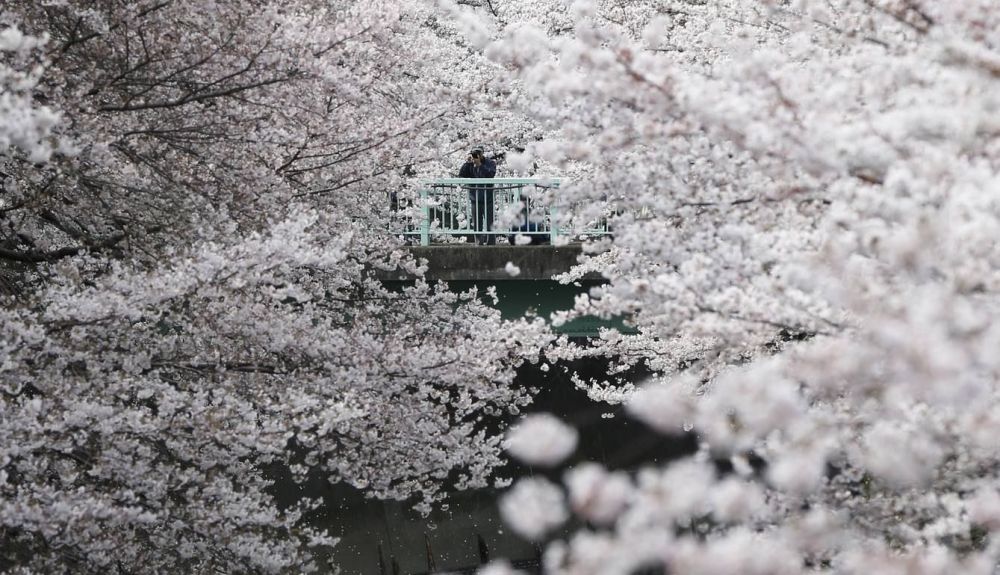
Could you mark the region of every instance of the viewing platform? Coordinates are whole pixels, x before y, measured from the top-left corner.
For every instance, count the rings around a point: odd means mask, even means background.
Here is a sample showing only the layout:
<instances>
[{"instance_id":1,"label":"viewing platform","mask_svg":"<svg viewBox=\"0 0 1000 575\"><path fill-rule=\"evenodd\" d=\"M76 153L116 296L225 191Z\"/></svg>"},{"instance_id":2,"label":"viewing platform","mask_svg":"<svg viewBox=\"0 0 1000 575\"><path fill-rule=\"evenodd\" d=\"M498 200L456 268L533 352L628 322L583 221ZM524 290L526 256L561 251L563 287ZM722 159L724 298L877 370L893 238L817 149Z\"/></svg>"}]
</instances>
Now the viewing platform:
<instances>
[{"instance_id":1,"label":"viewing platform","mask_svg":"<svg viewBox=\"0 0 1000 575\"><path fill-rule=\"evenodd\" d=\"M547 318L553 313L572 308L576 297L607 282L599 273L592 273L566 284L553 279L576 265L582 252L582 241L612 235L607 221L617 208L611 201L603 200L584 205L571 203L559 195L561 179L527 178L442 178L422 181L412 188L391 197L391 233L409 242L412 255L428 264L424 279L447 282L452 290L461 291L476 287L483 295L490 289L497 299L493 303L506 319L516 319L532 314ZM594 337L606 326L629 332L620 317L609 320L588 316L575 319L553 328L559 333L572 337ZM378 278L388 285L405 285L416 278L401 270L379 270Z\"/></svg>"},{"instance_id":2,"label":"viewing platform","mask_svg":"<svg viewBox=\"0 0 1000 575\"><path fill-rule=\"evenodd\" d=\"M593 205L574 205L558 194L562 180L558 178L440 178L420 181L414 190L391 196L392 232L423 246L471 243L507 244L513 246L549 244L553 246L610 234L606 218L614 212L614 204L606 201Z\"/></svg>"}]
</instances>

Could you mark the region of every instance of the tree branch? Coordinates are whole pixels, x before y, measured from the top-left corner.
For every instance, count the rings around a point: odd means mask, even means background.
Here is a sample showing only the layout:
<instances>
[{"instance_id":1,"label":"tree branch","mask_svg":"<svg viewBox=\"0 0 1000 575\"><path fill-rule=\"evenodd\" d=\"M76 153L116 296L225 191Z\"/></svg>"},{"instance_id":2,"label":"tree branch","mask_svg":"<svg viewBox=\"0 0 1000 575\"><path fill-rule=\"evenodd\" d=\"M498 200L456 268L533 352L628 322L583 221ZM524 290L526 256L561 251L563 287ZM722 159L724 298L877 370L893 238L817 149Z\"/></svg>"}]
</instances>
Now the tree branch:
<instances>
[{"instance_id":1,"label":"tree branch","mask_svg":"<svg viewBox=\"0 0 1000 575\"><path fill-rule=\"evenodd\" d=\"M112 236L100 242L93 244L61 248L49 251L38 250L20 251L0 248L0 259L25 263L38 263L54 261L67 257L74 256L86 251L97 252L113 247L127 237L123 232Z\"/></svg>"}]
</instances>

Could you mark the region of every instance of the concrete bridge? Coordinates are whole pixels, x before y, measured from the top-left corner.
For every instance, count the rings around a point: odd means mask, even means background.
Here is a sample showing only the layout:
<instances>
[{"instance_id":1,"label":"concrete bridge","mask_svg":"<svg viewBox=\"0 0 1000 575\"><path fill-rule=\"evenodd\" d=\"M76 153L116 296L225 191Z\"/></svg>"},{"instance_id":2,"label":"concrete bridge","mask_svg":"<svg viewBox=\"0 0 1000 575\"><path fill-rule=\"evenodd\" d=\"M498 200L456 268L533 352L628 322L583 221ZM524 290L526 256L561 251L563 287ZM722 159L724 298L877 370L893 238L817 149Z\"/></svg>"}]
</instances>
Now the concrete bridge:
<instances>
[{"instance_id":1,"label":"concrete bridge","mask_svg":"<svg viewBox=\"0 0 1000 575\"><path fill-rule=\"evenodd\" d=\"M427 187L415 221L404 222L400 234L420 243L409 248L413 256L427 261L427 280L447 282L450 288L461 292L475 286L484 295L487 287L495 287L499 309L505 318L516 319L530 312L547 319L552 312L571 309L576 296L606 282L598 273L564 285L553 278L570 270L582 253L582 244L552 245L566 239L552 212L526 203L524 223L490 230L501 241L496 245L461 244L457 237L477 235L483 230L467 220L475 211L463 186L492 182L496 185L512 185L509 180L490 180L439 180ZM496 507L497 490L481 489L456 493L449 498L447 507L436 508L428 518L415 513L408 502L366 500L360 492L342 484L332 485L319 478L305 490L323 498L328 514L321 519L343 540L334 551L337 562L346 572L375 575L423 575L440 571L471 574L492 558L506 557L526 573L540 573L539 549L514 535L500 520ZM607 371L606 360L590 358L548 369L526 364L518 373L518 383L539 389L533 409L554 412L581 431L581 443L573 461L599 461L612 468L629 469L651 456L668 459L697 448L692 438L669 444L623 416L621 408L594 403L572 383L573 374L596 376ZM627 331L622 320L603 321L596 318L580 318L555 330L572 337L594 337L602 326ZM517 180L508 198L497 200L497 214L520 201L514 193L529 195L525 188L537 181ZM399 270L380 273L379 279L387 285L403 285L416 279ZM513 462L498 472L499 476L516 477L534 474L536 470ZM518 245L509 238L518 234L530 236L535 245ZM608 229L592 228L592 235L604 235ZM451 196L435 200L432 196L440 192ZM509 273L510 265L518 269L516 276ZM555 189L549 181L546 190Z\"/></svg>"},{"instance_id":2,"label":"concrete bridge","mask_svg":"<svg viewBox=\"0 0 1000 575\"><path fill-rule=\"evenodd\" d=\"M432 281L445 281L455 291L463 291L476 286L482 294L490 286L494 287L499 301L496 305L505 319L521 318L530 311L540 317L547 318L554 312L572 308L576 296L606 282L599 274L588 274L578 281L567 284L552 279L570 270L578 261L582 248L580 244L557 246L546 245L524 246L507 245L487 246L464 244L446 244L431 246L414 246L409 249L414 256L427 261L428 269L425 277ZM630 331L621 319L609 320L587 317L576 319L554 329L558 332L573 337L594 337L602 327L614 327L623 331ZM401 272L384 272L380 278L386 285L401 284L414 279ZM508 264L515 266L520 272L513 276L508 270Z\"/></svg>"},{"instance_id":3,"label":"concrete bridge","mask_svg":"<svg viewBox=\"0 0 1000 575\"><path fill-rule=\"evenodd\" d=\"M570 270L581 254L580 240L610 235L607 218L617 210L612 199L585 206L574 205L559 193L563 181L558 178L442 178L419 181L415 189L392 196L392 232L416 245L411 248L413 255L428 261L427 279L445 281L456 290L494 286L499 300L498 307L505 318L523 317L529 310L546 319L552 312L571 308L576 296L604 282L598 273L564 285L551 278ZM600 327L625 328L622 321L602 321L595 318L580 318L557 328L559 332L572 336L596 336ZM411 281L405 275L388 273L381 278L387 283Z\"/></svg>"},{"instance_id":4,"label":"concrete bridge","mask_svg":"<svg viewBox=\"0 0 1000 575\"><path fill-rule=\"evenodd\" d=\"M427 279L434 281L505 281L515 279L519 281L551 281L554 276L567 272L577 262L582 251L581 244L558 246L545 245L529 246L499 245L495 246L481 246L473 244L447 244L424 247L420 246L411 247L410 251L416 258L428 260ZM402 280L411 279L401 272L383 274L382 280ZM507 270L508 262L519 268L519 273L514 277ZM599 275L594 274L587 280L601 280Z\"/></svg>"}]
</instances>

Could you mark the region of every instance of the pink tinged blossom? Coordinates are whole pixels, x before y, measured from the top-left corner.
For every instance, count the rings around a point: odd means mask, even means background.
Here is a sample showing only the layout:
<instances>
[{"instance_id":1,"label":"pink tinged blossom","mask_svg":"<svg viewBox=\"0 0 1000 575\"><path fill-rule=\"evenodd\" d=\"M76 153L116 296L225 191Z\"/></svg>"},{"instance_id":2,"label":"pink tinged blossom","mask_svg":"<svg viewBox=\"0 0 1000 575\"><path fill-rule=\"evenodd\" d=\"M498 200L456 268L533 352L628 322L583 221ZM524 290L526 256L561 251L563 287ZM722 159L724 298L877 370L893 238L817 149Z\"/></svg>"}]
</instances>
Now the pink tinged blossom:
<instances>
[{"instance_id":1,"label":"pink tinged blossom","mask_svg":"<svg viewBox=\"0 0 1000 575\"><path fill-rule=\"evenodd\" d=\"M486 18L472 10L454 3L442 1L441 6L451 14L459 31L463 34L472 46L479 50L486 48L496 33L491 24L490 19Z\"/></svg>"},{"instance_id":2,"label":"pink tinged blossom","mask_svg":"<svg viewBox=\"0 0 1000 575\"><path fill-rule=\"evenodd\" d=\"M478 575L525 575L524 572L513 568L510 563L504 560L499 561L495 561L480 569L475 573Z\"/></svg>"},{"instance_id":3,"label":"pink tinged blossom","mask_svg":"<svg viewBox=\"0 0 1000 575\"><path fill-rule=\"evenodd\" d=\"M627 545L622 545L622 533L582 530L573 535L568 543L558 542L551 545L545 554L543 564L546 573L572 573L576 575L627 575L660 563L674 545L672 532L659 526L648 526L641 529L627 532Z\"/></svg>"},{"instance_id":4,"label":"pink tinged blossom","mask_svg":"<svg viewBox=\"0 0 1000 575\"><path fill-rule=\"evenodd\" d=\"M535 540L541 539L546 533L562 524L569 517L562 491L556 485L542 478L521 479L500 501L500 510L502 518L516 533L528 539Z\"/></svg>"},{"instance_id":5,"label":"pink tinged blossom","mask_svg":"<svg viewBox=\"0 0 1000 575\"><path fill-rule=\"evenodd\" d=\"M514 457L530 465L549 466L556 466L575 451L579 435L576 430L551 414L533 414L527 416L509 431L505 443L505 449Z\"/></svg>"},{"instance_id":6,"label":"pink tinged blossom","mask_svg":"<svg viewBox=\"0 0 1000 575\"><path fill-rule=\"evenodd\" d=\"M525 67L538 63L549 55L549 40L544 31L531 24L512 24L504 33L507 41L493 43L486 49L486 53L489 58L500 61L515 67Z\"/></svg>"},{"instance_id":7,"label":"pink tinged blossom","mask_svg":"<svg viewBox=\"0 0 1000 575\"><path fill-rule=\"evenodd\" d=\"M575 514L593 523L603 525L612 523L631 500L633 491L633 486L627 475L621 472L610 472L595 463L586 463L567 472L565 479L571 507Z\"/></svg>"},{"instance_id":8,"label":"pink tinged blossom","mask_svg":"<svg viewBox=\"0 0 1000 575\"><path fill-rule=\"evenodd\" d=\"M689 575L732 575L738 573L742 575L798 575L803 572L801 558L781 541L744 528L734 530L717 537L709 539L704 545L683 547L671 563L672 571Z\"/></svg>"},{"instance_id":9,"label":"pink tinged blossom","mask_svg":"<svg viewBox=\"0 0 1000 575\"><path fill-rule=\"evenodd\" d=\"M826 460L821 453L810 449L789 449L781 452L769 463L767 475L769 480L773 486L787 493L798 496L806 495L814 492L821 487L826 469Z\"/></svg>"},{"instance_id":10,"label":"pink tinged blossom","mask_svg":"<svg viewBox=\"0 0 1000 575\"><path fill-rule=\"evenodd\" d=\"M917 429L907 428L893 422L878 422L865 435L860 456L862 464L875 476L893 487L903 488L916 487L924 484L931 479L944 455L943 449L927 434Z\"/></svg>"},{"instance_id":11,"label":"pink tinged blossom","mask_svg":"<svg viewBox=\"0 0 1000 575\"><path fill-rule=\"evenodd\" d=\"M574 20L581 20L592 17L597 13L599 5L595 0L573 0L570 6L570 12Z\"/></svg>"},{"instance_id":12,"label":"pink tinged blossom","mask_svg":"<svg viewBox=\"0 0 1000 575\"><path fill-rule=\"evenodd\" d=\"M0 154L12 147L24 151L31 163L43 163L48 161L56 150L70 152L75 148L67 142L57 143L52 142L53 132L62 116L49 106L36 106L34 90L41 79L44 68L13 56L9 65L6 60L0 64ZM15 27L10 27L0 31L0 54L7 53L24 57L40 52L39 48L45 44L47 40L25 34Z\"/></svg>"},{"instance_id":13,"label":"pink tinged blossom","mask_svg":"<svg viewBox=\"0 0 1000 575\"><path fill-rule=\"evenodd\" d=\"M992 532L1000 531L1000 494L994 487L988 487L979 490L966 502L969 519L972 523L982 526Z\"/></svg>"},{"instance_id":14,"label":"pink tinged blossom","mask_svg":"<svg viewBox=\"0 0 1000 575\"><path fill-rule=\"evenodd\" d=\"M669 524L675 522L683 523L710 511L710 495L716 480L714 471L710 465L703 461L691 459L684 459L673 463L663 469L648 468L640 470L636 478L636 487L632 503L622 517L622 523L630 529L636 529L648 524Z\"/></svg>"},{"instance_id":15,"label":"pink tinged blossom","mask_svg":"<svg viewBox=\"0 0 1000 575\"><path fill-rule=\"evenodd\" d=\"M41 43L37 39L27 36L16 27L8 27L0 32L0 51L8 51L10 52L23 50L27 48L31 48Z\"/></svg>"},{"instance_id":16,"label":"pink tinged blossom","mask_svg":"<svg viewBox=\"0 0 1000 575\"><path fill-rule=\"evenodd\" d=\"M749 520L765 511L766 503L763 492L758 484L734 478L728 478L718 483L710 494L712 511L714 517L719 521L725 523L739 523Z\"/></svg>"},{"instance_id":17,"label":"pink tinged blossom","mask_svg":"<svg viewBox=\"0 0 1000 575\"><path fill-rule=\"evenodd\" d=\"M845 515L825 507L812 507L808 512L800 516L791 518L784 525L789 542L795 547L807 554L821 554L826 550L838 548L845 543L845 534L843 530Z\"/></svg>"},{"instance_id":18,"label":"pink tinged blossom","mask_svg":"<svg viewBox=\"0 0 1000 575\"><path fill-rule=\"evenodd\" d=\"M531 169L533 157L531 153L527 151L519 153L512 153L507 159L507 166L516 173L525 174Z\"/></svg>"},{"instance_id":19,"label":"pink tinged blossom","mask_svg":"<svg viewBox=\"0 0 1000 575\"><path fill-rule=\"evenodd\" d=\"M669 32L673 24L673 19L668 15L659 15L652 18L643 31L642 38L649 48L655 48L659 47L661 43L667 40Z\"/></svg>"},{"instance_id":20,"label":"pink tinged blossom","mask_svg":"<svg viewBox=\"0 0 1000 575\"><path fill-rule=\"evenodd\" d=\"M691 417L694 406L693 398L684 381L651 382L643 386L630 397L626 405L628 412L633 416L660 432L675 435L683 433L685 424L691 421ZM621 336L616 332L607 332L609 338L616 338Z\"/></svg>"}]
</instances>

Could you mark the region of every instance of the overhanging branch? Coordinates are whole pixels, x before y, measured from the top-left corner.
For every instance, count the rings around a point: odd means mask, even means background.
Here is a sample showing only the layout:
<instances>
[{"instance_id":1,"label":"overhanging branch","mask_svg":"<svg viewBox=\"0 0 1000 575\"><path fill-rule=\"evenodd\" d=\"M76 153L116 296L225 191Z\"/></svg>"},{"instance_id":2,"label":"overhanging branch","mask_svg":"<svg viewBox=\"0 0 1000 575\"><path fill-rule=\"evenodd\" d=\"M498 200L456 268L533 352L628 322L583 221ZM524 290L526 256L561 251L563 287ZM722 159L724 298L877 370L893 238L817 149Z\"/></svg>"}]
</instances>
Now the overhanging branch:
<instances>
[{"instance_id":1,"label":"overhanging branch","mask_svg":"<svg viewBox=\"0 0 1000 575\"><path fill-rule=\"evenodd\" d=\"M0 248L0 259L25 263L37 263L48 262L74 256L86 251L97 252L113 247L125 238L125 233L118 233L98 243L86 245L66 247L48 251L38 250L19 251Z\"/></svg>"}]
</instances>

